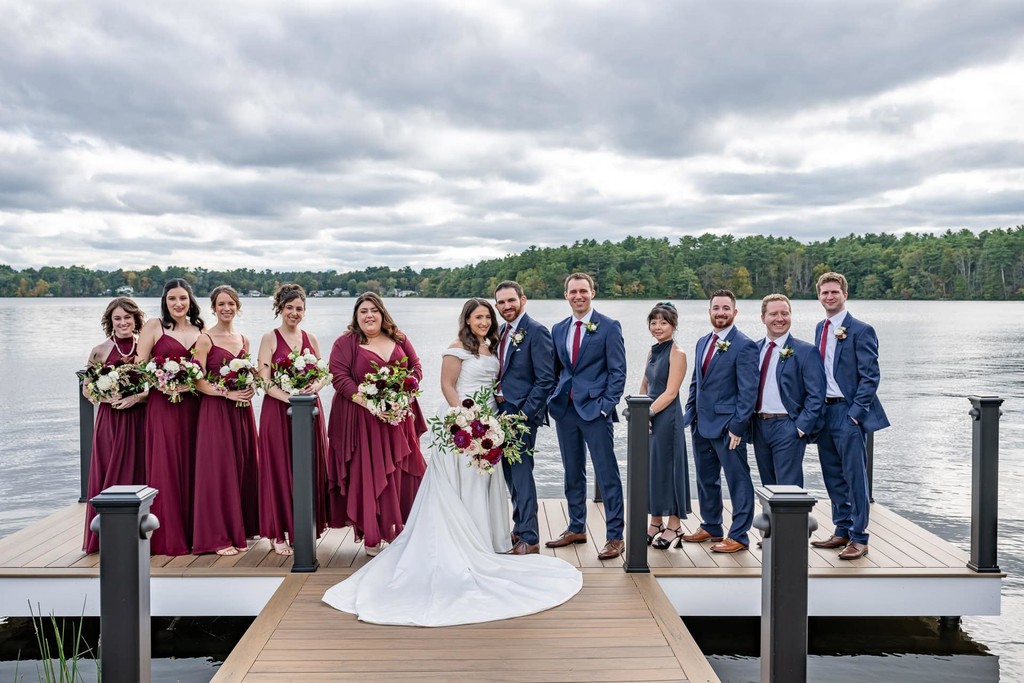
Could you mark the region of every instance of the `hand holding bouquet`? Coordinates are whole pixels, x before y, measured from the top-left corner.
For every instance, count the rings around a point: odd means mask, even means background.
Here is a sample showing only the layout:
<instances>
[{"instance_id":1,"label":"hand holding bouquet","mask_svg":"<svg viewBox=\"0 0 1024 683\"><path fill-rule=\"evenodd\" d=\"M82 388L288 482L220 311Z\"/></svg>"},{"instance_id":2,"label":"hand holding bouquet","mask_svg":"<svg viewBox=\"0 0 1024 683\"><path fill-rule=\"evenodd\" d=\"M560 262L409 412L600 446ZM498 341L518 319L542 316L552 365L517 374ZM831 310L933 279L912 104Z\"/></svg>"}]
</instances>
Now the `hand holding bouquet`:
<instances>
[{"instance_id":1,"label":"hand holding bouquet","mask_svg":"<svg viewBox=\"0 0 1024 683\"><path fill-rule=\"evenodd\" d=\"M408 358L404 357L395 363L380 366L373 362L375 370L366 374L353 400L362 404L375 416L382 421L392 425L398 425L405 421L412 412L412 405L415 399L420 396L420 392L418 381L408 368Z\"/></svg>"},{"instance_id":2,"label":"hand holding bouquet","mask_svg":"<svg viewBox=\"0 0 1024 683\"><path fill-rule=\"evenodd\" d=\"M532 450L524 450L522 438L530 429L523 414L497 414L489 407L493 389L483 388L457 406L449 408L443 418L436 417L429 419L435 445L443 451L468 456L467 467L476 467L480 474L491 474L503 456L510 463L522 462L522 455L533 455Z\"/></svg>"},{"instance_id":3,"label":"hand holding bouquet","mask_svg":"<svg viewBox=\"0 0 1024 683\"><path fill-rule=\"evenodd\" d=\"M260 380L255 366L247 353L224 363L217 373L209 372L208 381L224 393L235 391L254 390L259 387ZM251 405L248 399L239 399L235 403L236 407L247 407Z\"/></svg>"},{"instance_id":4,"label":"hand holding bouquet","mask_svg":"<svg viewBox=\"0 0 1024 683\"><path fill-rule=\"evenodd\" d=\"M83 382L83 388L86 396L94 403L104 402L113 403L132 395L146 391L147 385L146 377L135 364L119 361L112 364L92 363L76 374Z\"/></svg>"},{"instance_id":5,"label":"hand holding bouquet","mask_svg":"<svg viewBox=\"0 0 1024 683\"><path fill-rule=\"evenodd\" d=\"M170 357L156 356L141 367L140 371L148 383L169 397L169 403L180 403L182 393L196 393L196 383L203 375L201 367L193 361L186 357Z\"/></svg>"},{"instance_id":6,"label":"hand holding bouquet","mask_svg":"<svg viewBox=\"0 0 1024 683\"><path fill-rule=\"evenodd\" d=\"M308 347L301 352L295 351L291 353L280 364L271 364L271 384L281 389L290 395L305 393L316 393L312 390L317 384L323 386L331 382L332 376L328 369L328 362L324 359L318 359Z\"/></svg>"}]
</instances>

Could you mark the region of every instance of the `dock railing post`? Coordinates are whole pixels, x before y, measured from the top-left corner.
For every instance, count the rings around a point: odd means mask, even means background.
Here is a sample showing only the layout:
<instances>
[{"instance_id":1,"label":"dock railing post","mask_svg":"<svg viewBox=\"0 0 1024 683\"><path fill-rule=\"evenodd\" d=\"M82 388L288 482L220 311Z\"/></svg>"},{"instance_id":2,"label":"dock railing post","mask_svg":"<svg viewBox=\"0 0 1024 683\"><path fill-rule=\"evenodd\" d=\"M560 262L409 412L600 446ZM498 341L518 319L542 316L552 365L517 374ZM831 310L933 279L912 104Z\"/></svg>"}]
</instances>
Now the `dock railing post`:
<instances>
[{"instance_id":1,"label":"dock railing post","mask_svg":"<svg viewBox=\"0 0 1024 683\"><path fill-rule=\"evenodd\" d=\"M315 395L298 394L291 397L288 412L291 419L292 435L293 520L295 537L291 539L293 547L293 561L292 572L315 572L319 566L316 556L316 527L314 501L315 418L319 413Z\"/></svg>"},{"instance_id":2,"label":"dock railing post","mask_svg":"<svg viewBox=\"0 0 1024 683\"><path fill-rule=\"evenodd\" d=\"M969 413L973 421L972 464L972 493L971 542L970 559L966 566L978 573L997 573L1001 571L997 563L998 490L999 448L999 422L1003 400L995 396L972 396L967 397L973 406Z\"/></svg>"},{"instance_id":3,"label":"dock railing post","mask_svg":"<svg viewBox=\"0 0 1024 683\"><path fill-rule=\"evenodd\" d=\"M150 535L160 526L157 517L149 513L152 502L158 492L149 486L111 486L89 501L98 513L90 523L90 528L99 534L100 552L100 654L103 679L110 681L137 681L148 683L151 679L150 574Z\"/></svg>"},{"instance_id":4,"label":"dock railing post","mask_svg":"<svg viewBox=\"0 0 1024 683\"><path fill-rule=\"evenodd\" d=\"M95 410L94 405L82 394L83 381L80 377L78 384L80 432L80 493L79 504L88 501L88 486L89 482L92 447L94 432Z\"/></svg>"},{"instance_id":5,"label":"dock railing post","mask_svg":"<svg viewBox=\"0 0 1024 683\"><path fill-rule=\"evenodd\" d=\"M625 555L624 570L629 573L649 573L647 554L646 531L649 487L650 406L654 400L647 396L626 396L627 410L625 414L627 421L627 475L625 537Z\"/></svg>"},{"instance_id":6,"label":"dock railing post","mask_svg":"<svg viewBox=\"0 0 1024 683\"><path fill-rule=\"evenodd\" d=\"M763 542L762 565L761 636L761 683L800 683L807 681L808 595L808 537L817 527L817 521L810 514L816 500L800 487L788 485L773 485L755 489L763 510L754 521L754 526L762 532Z\"/></svg>"}]
</instances>

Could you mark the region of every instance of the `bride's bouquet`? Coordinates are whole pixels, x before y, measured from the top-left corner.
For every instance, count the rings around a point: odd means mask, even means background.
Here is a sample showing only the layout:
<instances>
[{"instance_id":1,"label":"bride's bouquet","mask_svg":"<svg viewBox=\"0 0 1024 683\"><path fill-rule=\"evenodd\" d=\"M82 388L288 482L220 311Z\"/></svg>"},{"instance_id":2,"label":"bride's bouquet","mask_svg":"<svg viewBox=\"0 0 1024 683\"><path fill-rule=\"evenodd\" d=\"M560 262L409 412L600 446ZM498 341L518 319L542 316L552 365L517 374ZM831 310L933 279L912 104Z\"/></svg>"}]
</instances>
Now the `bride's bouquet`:
<instances>
[{"instance_id":1,"label":"bride's bouquet","mask_svg":"<svg viewBox=\"0 0 1024 683\"><path fill-rule=\"evenodd\" d=\"M251 387L258 388L260 384L260 379L256 368L249 354L245 354L224 363L217 373L211 372L207 378L212 384L225 391L246 389ZM250 401L238 400L235 405L239 407L250 407Z\"/></svg>"},{"instance_id":2,"label":"bride's bouquet","mask_svg":"<svg viewBox=\"0 0 1024 683\"><path fill-rule=\"evenodd\" d=\"M112 402L145 391L147 387L147 380L136 364L119 361L112 364L92 363L82 370L75 372L82 381L86 394L94 403L105 402Z\"/></svg>"},{"instance_id":3,"label":"bride's bouquet","mask_svg":"<svg viewBox=\"0 0 1024 683\"><path fill-rule=\"evenodd\" d=\"M361 397L367 409L380 420L394 426L401 424L412 414L412 404L421 394L418 381L408 367L408 358L404 357L397 362L381 366L373 362L374 371L366 374L363 381L359 386L356 395Z\"/></svg>"},{"instance_id":4,"label":"bride's bouquet","mask_svg":"<svg viewBox=\"0 0 1024 683\"><path fill-rule=\"evenodd\" d=\"M201 379L203 375L201 366L185 356L175 357L156 356L141 367L140 371L148 383L169 395L169 403L180 403L182 393L195 393L197 380Z\"/></svg>"},{"instance_id":5,"label":"bride's bouquet","mask_svg":"<svg viewBox=\"0 0 1024 683\"><path fill-rule=\"evenodd\" d=\"M332 376L328 369L328 360L317 358L308 347L301 352L297 351L292 352L280 362L271 365L271 383L291 395L299 394L305 389L319 382L325 384L331 382Z\"/></svg>"},{"instance_id":6,"label":"bride's bouquet","mask_svg":"<svg viewBox=\"0 0 1024 683\"><path fill-rule=\"evenodd\" d=\"M471 398L465 398L460 406L450 407L443 417L434 417L429 420L434 443L442 451L466 456L469 460L466 467L476 467L480 474L490 474L503 457L510 463L522 462L522 455L533 455L532 450L524 450L522 438L530 429L523 414L497 414L490 406L490 399L493 394L493 388L486 387L475 392Z\"/></svg>"}]
</instances>

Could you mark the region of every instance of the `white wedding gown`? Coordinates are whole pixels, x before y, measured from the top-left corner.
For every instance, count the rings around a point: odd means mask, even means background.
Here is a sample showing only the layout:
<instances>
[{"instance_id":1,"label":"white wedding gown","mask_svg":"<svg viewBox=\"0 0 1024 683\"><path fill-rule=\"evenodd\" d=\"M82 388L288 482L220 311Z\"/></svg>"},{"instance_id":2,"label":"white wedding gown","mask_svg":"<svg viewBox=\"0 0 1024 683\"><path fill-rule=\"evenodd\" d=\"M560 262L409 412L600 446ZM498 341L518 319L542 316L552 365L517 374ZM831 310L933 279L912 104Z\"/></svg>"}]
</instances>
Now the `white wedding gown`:
<instances>
[{"instance_id":1,"label":"white wedding gown","mask_svg":"<svg viewBox=\"0 0 1024 683\"><path fill-rule=\"evenodd\" d=\"M567 602L582 586L582 575L575 567L557 558L544 555L517 556L500 554L510 548L508 505L501 466L492 475L478 474L477 468L467 467L466 457L433 449L429 464L403 532L375 558L344 581L327 590L322 600L336 609L357 615L359 620L379 624L427 626L445 626L492 621L536 613ZM445 353L463 360L457 386L460 396L467 397L483 386L490 386L497 373L497 360L492 356L475 356L462 349L447 349Z\"/></svg>"}]
</instances>

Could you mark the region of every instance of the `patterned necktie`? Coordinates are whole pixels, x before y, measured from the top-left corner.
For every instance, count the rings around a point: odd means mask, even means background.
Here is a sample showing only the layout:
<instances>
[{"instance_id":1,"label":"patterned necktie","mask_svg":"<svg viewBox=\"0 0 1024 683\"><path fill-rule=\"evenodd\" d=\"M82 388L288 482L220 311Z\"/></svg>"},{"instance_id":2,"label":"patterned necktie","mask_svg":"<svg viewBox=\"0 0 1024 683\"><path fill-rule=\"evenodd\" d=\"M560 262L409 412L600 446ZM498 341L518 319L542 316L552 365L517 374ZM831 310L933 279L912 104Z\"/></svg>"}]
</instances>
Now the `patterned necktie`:
<instances>
[{"instance_id":1,"label":"patterned necktie","mask_svg":"<svg viewBox=\"0 0 1024 683\"><path fill-rule=\"evenodd\" d=\"M498 381L496 385L496 393L501 393L501 379L503 375L504 366L506 351L506 345L511 329L511 324L506 324L499 343L498 356L499 363L498 376Z\"/></svg>"},{"instance_id":2,"label":"patterned necktie","mask_svg":"<svg viewBox=\"0 0 1024 683\"><path fill-rule=\"evenodd\" d=\"M819 349L822 361L825 361L826 354L828 335L830 324L830 320L826 317L822 330Z\"/></svg>"},{"instance_id":3,"label":"patterned necktie","mask_svg":"<svg viewBox=\"0 0 1024 683\"><path fill-rule=\"evenodd\" d=\"M715 351L718 338L718 334L713 334L708 345L708 350L702 365L702 375L706 374L712 357Z\"/></svg>"},{"instance_id":4,"label":"patterned necktie","mask_svg":"<svg viewBox=\"0 0 1024 683\"><path fill-rule=\"evenodd\" d=\"M761 412L762 408L763 396L766 380L773 351L776 345L774 341L769 341L768 348L761 365L760 372L760 377L758 397L755 412Z\"/></svg>"},{"instance_id":5,"label":"patterned necktie","mask_svg":"<svg viewBox=\"0 0 1024 683\"><path fill-rule=\"evenodd\" d=\"M582 321L576 321L572 348L571 363L574 367L577 363L581 342L581 329L583 324Z\"/></svg>"}]
</instances>

